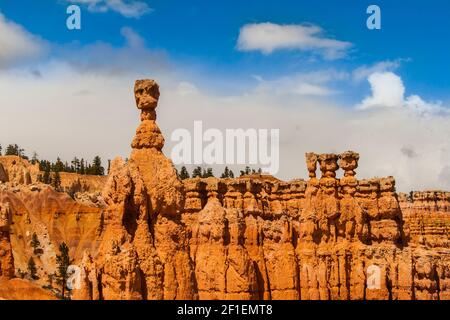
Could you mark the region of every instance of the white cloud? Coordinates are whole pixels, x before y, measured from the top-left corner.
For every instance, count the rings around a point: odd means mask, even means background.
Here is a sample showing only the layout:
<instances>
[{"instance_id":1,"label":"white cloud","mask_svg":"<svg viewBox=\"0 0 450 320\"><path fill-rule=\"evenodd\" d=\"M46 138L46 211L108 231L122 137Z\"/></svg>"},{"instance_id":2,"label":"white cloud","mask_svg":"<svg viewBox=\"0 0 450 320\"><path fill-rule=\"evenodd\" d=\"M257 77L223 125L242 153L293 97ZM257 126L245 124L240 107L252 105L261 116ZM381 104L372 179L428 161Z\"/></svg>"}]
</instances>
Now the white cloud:
<instances>
[{"instance_id":1,"label":"white cloud","mask_svg":"<svg viewBox=\"0 0 450 320\"><path fill-rule=\"evenodd\" d=\"M30 153L35 150L44 158L54 159L58 156L68 160L76 155L91 159L98 153L103 159L110 159L118 155L125 157L130 153L130 143L139 122L138 112L133 97L133 84L135 79L147 77L154 78L160 83L161 97L158 109L158 122L166 138L165 153L169 155L174 144L170 140L170 133L177 128L193 129L194 120L202 120L205 128L255 128L280 129L280 171L277 176L283 179L307 176L304 155L306 151L325 152L341 152L349 149L361 152L360 166L357 171L360 178L395 175L399 191L430 189L450 189L448 177L448 163L450 159L450 117L431 115L426 119L414 113L405 112L397 108L379 108L357 111L340 106L324 97L311 97L254 88L238 95L228 92L223 95L213 95L204 90L201 83L186 82L186 74L180 68L179 73L153 72L147 66L138 73L130 69L130 73L110 74L103 72L80 72L76 65L59 62L40 66L43 75L38 79L28 72L14 71L0 73L0 105L4 106L0 120L1 144L18 143ZM414 151L414 157L405 152L406 148ZM237 172L243 166L231 166ZM214 167L217 174L224 168Z\"/></svg>"},{"instance_id":2,"label":"white cloud","mask_svg":"<svg viewBox=\"0 0 450 320\"><path fill-rule=\"evenodd\" d=\"M361 109L366 109L378 107L380 108L389 107L402 107L404 104L404 98L405 88L401 78L395 74L391 72L377 72L370 75L368 79L371 87L372 95L368 97L363 100L359 107Z\"/></svg>"},{"instance_id":3,"label":"white cloud","mask_svg":"<svg viewBox=\"0 0 450 320\"><path fill-rule=\"evenodd\" d=\"M130 18L138 18L147 13L151 11L151 9L148 4L143 1L131 0L65 0L71 3L78 4L82 4L87 5L89 11L96 12L104 12L113 11L119 13L125 17Z\"/></svg>"},{"instance_id":4,"label":"white cloud","mask_svg":"<svg viewBox=\"0 0 450 320\"><path fill-rule=\"evenodd\" d=\"M241 28L237 44L238 50L247 51L258 50L265 54L269 54L276 50L287 49L293 49L318 53L329 59L335 59L343 57L352 44L348 42L327 38L323 36L323 29L314 25L283 25L267 22L263 23L246 24Z\"/></svg>"},{"instance_id":5,"label":"white cloud","mask_svg":"<svg viewBox=\"0 0 450 320\"><path fill-rule=\"evenodd\" d=\"M398 59L390 61L392 60L381 61L373 65L369 66L365 65L357 68L352 72L352 79L357 82L365 80L372 74L378 72L394 71L399 68L403 61L409 61L409 59Z\"/></svg>"},{"instance_id":6,"label":"white cloud","mask_svg":"<svg viewBox=\"0 0 450 320\"><path fill-rule=\"evenodd\" d=\"M28 32L19 25L11 21L9 21L0 13L0 69L3 68L8 67L16 63L19 63L38 56L45 51L45 43L37 37Z\"/></svg>"},{"instance_id":7,"label":"white cloud","mask_svg":"<svg viewBox=\"0 0 450 320\"><path fill-rule=\"evenodd\" d=\"M427 102L417 95L412 95L405 98L405 87L401 78L392 72L376 72L367 77L371 87L371 96L365 98L356 108L363 109L386 108L398 108L424 115L435 113L448 113L448 109L445 109L440 102Z\"/></svg>"},{"instance_id":8,"label":"white cloud","mask_svg":"<svg viewBox=\"0 0 450 320\"><path fill-rule=\"evenodd\" d=\"M146 47L144 39L132 29L124 26L121 30L121 34L124 39L124 45L121 47L116 47L104 42L96 42L92 44L83 45L75 44L64 45L56 50L55 55L57 60L62 61L74 66L79 72L96 73L102 73L113 76L128 74L135 72L139 74L141 70L150 70L153 72L170 72L170 63L165 52L161 50L150 50Z\"/></svg>"},{"instance_id":9,"label":"white cloud","mask_svg":"<svg viewBox=\"0 0 450 320\"><path fill-rule=\"evenodd\" d=\"M160 83L161 97L158 109L158 123L166 138L165 154L170 154L173 144L170 140L170 133L177 128L192 129L194 120L203 120L204 128L255 128L280 129L280 171L278 177L284 179L307 177L304 153L308 151L323 152L340 152L350 149L360 152L361 158L357 172L359 178L395 175L399 191L430 189L450 189L448 164L450 160L450 115L431 113L425 118L416 112L405 112L407 108L374 108L355 110L338 105L336 96L324 95L322 89L331 90L334 81L351 79L349 74L330 70L321 70L305 74L289 75L268 81L259 78L259 82L241 94L225 90L219 91L223 95L213 94L203 86L227 81L212 73L202 78L185 71L190 67L162 68L159 54L147 48L137 34L130 29L121 31L127 40L125 46L118 48L103 43L69 50L51 62L43 62L30 68L22 67L0 71L0 103L2 110L0 121L1 144L17 143L29 153L36 150L41 157L54 160L59 156L69 161L74 155L90 159L98 154L105 160L120 155L126 158L130 151L130 143L140 120L133 96L134 80L140 78L154 78ZM392 74L388 79L397 89L389 94L402 104L419 105L426 102L413 96L404 99L404 87L400 78ZM379 82L375 80L376 101L385 103L386 99ZM237 172L243 166L232 166ZM223 168L215 167L216 175Z\"/></svg>"},{"instance_id":10,"label":"white cloud","mask_svg":"<svg viewBox=\"0 0 450 320\"><path fill-rule=\"evenodd\" d=\"M256 92L270 92L275 95L285 95L289 94L310 97L320 97L329 96L338 93L332 86L334 82L345 80L348 78L348 73L338 71L331 69L323 70L305 73L298 73L289 75L270 80L266 80L259 76L254 76L258 83L254 90Z\"/></svg>"},{"instance_id":11,"label":"white cloud","mask_svg":"<svg viewBox=\"0 0 450 320\"><path fill-rule=\"evenodd\" d=\"M300 83L295 89L295 93L306 96L325 96L329 95L333 93L334 92L330 90L316 85L305 83Z\"/></svg>"}]
</instances>

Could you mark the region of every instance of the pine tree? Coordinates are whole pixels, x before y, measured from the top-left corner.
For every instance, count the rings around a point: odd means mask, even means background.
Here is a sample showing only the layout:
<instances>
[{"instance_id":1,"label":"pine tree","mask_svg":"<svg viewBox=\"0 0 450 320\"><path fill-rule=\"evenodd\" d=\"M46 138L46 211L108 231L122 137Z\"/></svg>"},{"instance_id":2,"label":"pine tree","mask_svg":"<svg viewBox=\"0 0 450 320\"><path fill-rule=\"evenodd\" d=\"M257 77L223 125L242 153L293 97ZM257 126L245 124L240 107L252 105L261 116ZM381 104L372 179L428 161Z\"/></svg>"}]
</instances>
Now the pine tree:
<instances>
[{"instance_id":1,"label":"pine tree","mask_svg":"<svg viewBox=\"0 0 450 320\"><path fill-rule=\"evenodd\" d=\"M53 171L56 172L60 172L64 171L64 164L59 157L58 157L56 162L53 167Z\"/></svg>"},{"instance_id":2,"label":"pine tree","mask_svg":"<svg viewBox=\"0 0 450 320\"><path fill-rule=\"evenodd\" d=\"M71 161L71 165L73 172L78 173L79 173L80 167L80 161L77 157L73 157L75 158Z\"/></svg>"},{"instance_id":3,"label":"pine tree","mask_svg":"<svg viewBox=\"0 0 450 320\"><path fill-rule=\"evenodd\" d=\"M233 178L234 176L233 172L226 166L223 173L222 172L221 178Z\"/></svg>"},{"instance_id":4,"label":"pine tree","mask_svg":"<svg viewBox=\"0 0 450 320\"><path fill-rule=\"evenodd\" d=\"M228 178L229 176L229 170L227 166L226 166L223 173L222 172L221 178Z\"/></svg>"},{"instance_id":5,"label":"pine tree","mask_svg":"<svg viewBox=\"0 0 450 320\"><path fill-rule=\"evenodd\" d=\"M85 169L85 162L83 158L82 158L80 163L80 167L79 174L83 175L86 174Z\"/></svg>"},{"instance_id":6,"label":"pine tree","mask_svg":"<svg viewBox=\"0 0 450 320\"><path fill-rule=\"evenodd\" d=\"M39 160L39 170L41 171L45 171L49 166L50 168L49 163L49 162L45 160L41 160L40 162Z\"/></svg>"},{"instance_id":7,"label":"pine tree","mask_svg":"<svg viewBox=\"0 0 450 320\"><path fill-rule=\"evenodd\" d=\"M34 253L36 254L37 250L40 246L40 242L36 233L33 233L31 243L30 243L32 248L34 249Z\"/></svg>"},{"instance_id":8,"label":"pine tree","mask_svg":"<svg viewBox=\"0 0 450 320\"><path fill-rule=\"evenodd\" d=\"M50 166L46 166L44 170L43 179L42 177L42 182L46 184L50 184L51 183Z\"/></svg>"},{"instance_id":9,"label":"pine tree","mask_svg":"<svg viewBox=\"0 0 450 320\"><path fill-rule=\"evenodd\" d=\"M201 167L197 167L193 170L192 174L192 178L202 177L202 171Z\"/></svg>"},{"instance_id":10,"label":"pine tree","mask_svg":"<svg viewBox=\"0 0 450 320\"><path fill-rule=\"evenodd\" d=\"M180 179L183 180L190 178L190 176L185 166L184 165L181 169L179 176Z\"/></svg>"},{"instance_id":11,"label":"pine tree","mask_svg":"<svg viewBox=\"0 0 450 320\"><path fill-rule=\"evenodd\" d=\"M24 149L22 149L16 144L11 144L7 146L6 150L5 155L10 155L19 156L23 155Z\"/></svg>"},{"instance_id":12,"label":"pine tree","mask_svg":"<svg viewBox=\"0 0 450 320\"><path fill-rule=\"evenodd\" d=\"M64 164L64 170L62 171L67 172L71 172L71 169L67 161L65 161Z\"/></svg>"},{"instance_id":13,"label":"pine tree","mask_svg":"<svg viewBox=\"0 0 450 320\"><path fill-rule=\"evenodd\" d=\"M38 158L38 154L34 151L32 157L31 162L33 165L39 162Z\"/></svg>"},{"instance_id":14,"label":"pine tree","mask_svg":"<svg viewBox=\"0 0 450 320\"><path fill-rule=\"evenodd\" d=\"M68 271L68 266L69 268L71 262L69 254L69 249L67 245L63 242L59 247L59 253L56 257L57 267L57 272L55 276L59 285L61 286L61 292L63 299L66 299L65 295L68 276L69 276Z\"/></svg>"},{"instance_id":15,"label":"pine tree","mask_svg":"<svg viewBox=\"0 0 450 320\"><path fill-rule=\"evenodd\" d=\"M247 167L246 165L245 170L241 170L240 172L240 176L250 175L252 172L251 168L248 165Z\"/></svg>"},{"instance_id":16,"label":"pine tree","mask_svg":"<svg viewBox=\"0 0 450 320\"><path fill-rule=\"evenodd\" d=\"M212 168L208 168L205 170L203 170L202 177L203 178L205 178L214 177L213 170Z\"/></svg>"},{"instance_id":17,"label":"pine tree","mask_svg":"<svg viewBox=\"0 0 450 320\"><path fill-rule=\"evenodd\" d=\"M104 169L102 166L101 158L99 156L95 156L93 161L91 169L91 174L96 175L104 175Z\"/></svg>"},{"instance_id":18,"label":"pine tree","mask_svg":"<svg viewBox=\"0 0 450 320\"><path fill-rule=\"evenodd\" d=\"M37 270L36 265L32 257L31 256L28 262L28 270L30 277L34 280L38 279L39 277L37 275Z\"/></svg>"},{"instance_id":19,"label":"pine tree","mask_svg":"<svg viewBox=\"0 0 450 320\"><path fill-rule=\"evenodd\" d=\"M61 187L61 178L59 172L60 171L55 171L55 172L53 176L52 183L53 188L57 191L59 191Z\"/></svg>"}]
</instances>

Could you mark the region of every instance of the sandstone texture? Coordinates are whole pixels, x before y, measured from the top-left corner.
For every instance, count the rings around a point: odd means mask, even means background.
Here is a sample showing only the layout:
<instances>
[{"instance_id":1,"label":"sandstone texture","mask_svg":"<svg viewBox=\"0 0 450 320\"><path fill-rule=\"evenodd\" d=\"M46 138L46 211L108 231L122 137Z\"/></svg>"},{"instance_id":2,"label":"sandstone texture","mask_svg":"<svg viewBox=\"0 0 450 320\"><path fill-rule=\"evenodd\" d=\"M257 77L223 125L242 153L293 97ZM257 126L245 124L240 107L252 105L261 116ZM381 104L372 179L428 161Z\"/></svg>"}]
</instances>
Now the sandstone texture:
<instances>
[{"instance_id":1,"label":"sandstone texture","mask_svg":"<svg viewBox=\"0 0 450 320\"><path fill-rule=\"evenodd\" d=\"M0 159L0 273L2 281L13 281L14 270L26 268L26 259L32 254L29 243L31 234L36 233L42 241L42 253L37 261L40 274L45 275L54 270L56 249L63 240L69 245L74 261L80 268L80 287L72 292L72 299L120 299L135 300L158 299L225 299L379 300L450 299L450 193L441 191L413 192L409 194L396 194L394 177L357 179L359 154L352 151L335 154L306 153L305 158L310 178L285 182L266 175L252 175L234 179L201 178L180 180L172 163L162 152L165 140L155 120L160 88L154 80L137 80L135 86L136 104L141 113L141 122L136 131L129 160L113 159L108 177L85 178L72 174L63 178L65 190L79 186L74 198L35 181L38 172L21 159Z\"/></svg>"},{"instance_id":2,"label":"sandstone texture","mask_svg":"<svg viewBox=\"0 0 450 320\"><path fill-rule=\"evenodd\" d=\"M11 213L8 204L2 204L0 207L0 279L9 279L13 278L15 272L14 269L14 263L11 244L10 234Z\"/></svg>"},{"instance_id":3,"label":"sandstone texture","mask_svg":"<svg viewBox=\"0 0 450 320\"><path fill-rule=\"evenodd\" d=\"M18 279L4 280L0 279L0 300L57 300L56 296L55 296L48 291L42 288L38 285L29 281Z\"/></svg>"}]
</instances>

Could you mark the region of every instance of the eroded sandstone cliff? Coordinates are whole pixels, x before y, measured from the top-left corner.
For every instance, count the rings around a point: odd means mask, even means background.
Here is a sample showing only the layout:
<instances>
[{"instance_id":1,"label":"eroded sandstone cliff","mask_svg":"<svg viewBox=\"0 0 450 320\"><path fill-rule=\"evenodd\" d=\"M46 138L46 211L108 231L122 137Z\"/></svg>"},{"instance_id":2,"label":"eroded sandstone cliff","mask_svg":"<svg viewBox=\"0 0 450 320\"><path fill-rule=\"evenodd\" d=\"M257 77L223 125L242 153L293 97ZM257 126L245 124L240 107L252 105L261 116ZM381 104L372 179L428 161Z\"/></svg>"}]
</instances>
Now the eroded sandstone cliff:
<instances>
[{"instance_id":1,"label":"eroded sandstone cliff","mask_svg":"<svg viewBox=\"0 0 450 320\"><path fill-rule=\"evenodd\" d=\"M11 220L0 220L2 235L0 257L4 274L13 277L11 245L17 268L23 265L31 232L38 232L41 238L49 240L43 251L54 257L54 249L61 241L68 243L81 270L81 287L72 294L73 299L310 299L317 300L340 299L450 299L450 252L449 245L450 209L450 193L438 191L396 194L394 177L363 179L355 177L360 155L351 151L338 154L305 154L310 179L284 182L263 174L232 179L179 179L172 163L162 152L164 140L156 122L156 109L159 97L159 87L153 80L139 80L135 86L136 103L141 112L141 122L132 143L132 152L128 161L118 158L112 161L109 175L105 180L86 182L81 191L92 192L73 199L46 186L34 183L33 174L21 168L9 169L13 162L0 166L0 178L6 185L0 195L0 207ZM52 260L42 257L39 263L45 272L51 270ZM77 176L71 176L66 188L82 181ZM90 198L104 183L101 196ZM338 179L336 173L340 168L344 174ZM319 178L315 175L318 166L321 173Z\"/></svg>"}]
</instances>

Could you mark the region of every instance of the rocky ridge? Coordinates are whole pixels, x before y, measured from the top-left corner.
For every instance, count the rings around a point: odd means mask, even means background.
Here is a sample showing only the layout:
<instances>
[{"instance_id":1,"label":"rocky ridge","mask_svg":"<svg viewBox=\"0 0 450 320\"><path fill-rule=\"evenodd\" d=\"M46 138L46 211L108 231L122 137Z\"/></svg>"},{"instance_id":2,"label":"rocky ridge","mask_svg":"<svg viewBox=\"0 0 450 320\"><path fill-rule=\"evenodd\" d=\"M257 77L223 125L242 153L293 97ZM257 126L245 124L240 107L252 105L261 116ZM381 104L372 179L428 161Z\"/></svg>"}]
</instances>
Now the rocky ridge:
<instances>
[{"instance_id":1,"label":"rocky ridge","mask_svg":"<svg viewBox=\"0 0 450 320\"><path fill-rule=\"evenodd\" d=\"M100 196L80 193L74 200L45 186L34 185L23 170L14 170L15 184L0 193L0 207L8 207L13 224L11 236L24 228L27 219L18 217L14 212L28 212L33 217L30 226L43 225L51 248L64 239L76 253L76 262L81 268L81 288L73 292L73 299L308 299L317 300L340 299L450 299L450 255L448 231L450 226L450 193L441 191L415 192L410 195L396 194L394 177L356 179L359 154L349 151L339 154L305 154L310 179L285 182L261 174L233 179L187 179L180 182L172 162L162 154L164 139L156 122L156 109L159 97L159 86L152 80L138 80L135 86L136 103L141 112L141 122L132 143L132 152L127 162L119 158L114 160ZM65 212L60 220L47 218L56 212L31 203L46 203L53 198L58 198L57 211ZM9 239L2 242L2 252L13 252L15 257L27 250ZM49 188L39 192L32 193L31 188ZM2 261L11 276L11 264ZM343 177L338 180L336 172L343 169ZM43 268L49 268L50 262L42 261ZM319 178L315 175L318 166L321 173Z\"/></svg>"}]
</instances>

